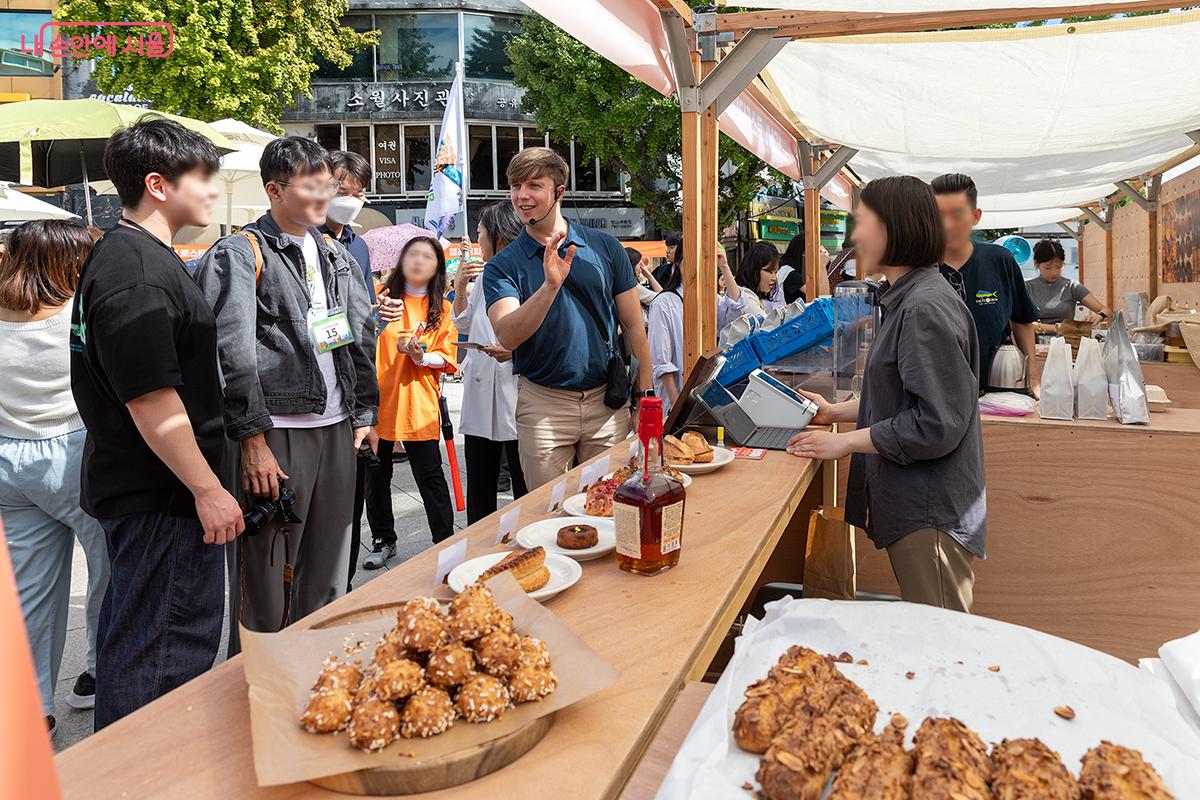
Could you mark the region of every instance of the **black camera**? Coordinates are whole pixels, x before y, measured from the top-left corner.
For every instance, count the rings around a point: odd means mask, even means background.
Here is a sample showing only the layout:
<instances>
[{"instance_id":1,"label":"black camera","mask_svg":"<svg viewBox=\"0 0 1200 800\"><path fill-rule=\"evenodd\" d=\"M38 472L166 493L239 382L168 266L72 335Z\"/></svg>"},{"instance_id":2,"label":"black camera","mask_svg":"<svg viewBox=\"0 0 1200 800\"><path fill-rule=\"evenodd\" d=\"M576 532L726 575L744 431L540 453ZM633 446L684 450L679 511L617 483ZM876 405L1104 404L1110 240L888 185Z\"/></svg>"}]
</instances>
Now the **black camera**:
<instances>
[{"instance_id":1,"label":"black camera","mask_svg":"<svg viewBox=\"0 0 1200 800\"><path fill-rule=\"evenodd\" d=\"M295 492L286 487L280 478L280 491L278 500L272 500L268 498L255 499L244 514L245 535L255 535L271 522L277 519L284 523L298 523L302 521L295 512L294 505L296 498Z\"/></svg>"}]
</instances>

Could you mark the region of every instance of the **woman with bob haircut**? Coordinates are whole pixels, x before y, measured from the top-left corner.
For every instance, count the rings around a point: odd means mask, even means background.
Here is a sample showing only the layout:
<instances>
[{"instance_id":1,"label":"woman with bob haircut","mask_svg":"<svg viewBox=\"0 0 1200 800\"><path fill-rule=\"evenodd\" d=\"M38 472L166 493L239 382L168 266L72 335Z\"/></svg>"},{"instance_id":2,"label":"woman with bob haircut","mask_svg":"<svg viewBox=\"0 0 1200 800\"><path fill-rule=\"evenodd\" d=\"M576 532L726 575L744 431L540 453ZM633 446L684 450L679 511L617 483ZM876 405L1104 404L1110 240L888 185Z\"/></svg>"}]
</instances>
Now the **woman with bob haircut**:
<instances>
[{"instance_id":1,"label":"woman with bob haircut","mask_svg":"<svg viewBox=\"0 0 1200 800\"><path fill-rule=\"evenodd\" d=\"M788 452L801 457L834 460L853 454L846 501L846 521L865 529L877 548L887 551L904 600L970 612L973 594L973 558L985 558L986 510L982 442L977 406L980 357L977 335L970 311L937 269L944 245L942 225L932 188L913 176L879 178L864 186L856 213L853 237L857 260L866 275L880 270L887 278L880 295L882 320L867 361L861 397L842 403L830 403L819 395L804 393L820 407L813 423L857 422L857 430L846 433L811 431L798 434L789 443Z\"/></svg>"}]
</instances>

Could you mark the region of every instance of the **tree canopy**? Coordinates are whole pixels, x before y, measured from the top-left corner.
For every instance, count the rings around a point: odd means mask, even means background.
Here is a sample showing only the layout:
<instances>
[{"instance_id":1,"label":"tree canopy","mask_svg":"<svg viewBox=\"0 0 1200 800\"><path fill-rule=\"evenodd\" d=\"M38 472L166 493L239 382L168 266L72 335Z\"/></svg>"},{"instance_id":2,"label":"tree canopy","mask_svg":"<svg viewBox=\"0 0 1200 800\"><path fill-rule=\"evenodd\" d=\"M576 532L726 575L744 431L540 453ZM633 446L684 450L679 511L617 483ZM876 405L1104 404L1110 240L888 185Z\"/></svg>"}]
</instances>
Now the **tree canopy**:
<instances>
[{"instance_id":1,"label":"tree canopy","mask_svg":"<svg viewBox=\"0 0 1200 800\"><path fill-rule=\"evenodd\" d=\"M280 115L298 96L311 97L310 80L319 57L339 68L348 67L356 52L377 42L377 32L358 32L341 24L349 7L348 0L308 3L291 0L129 0L60 0L53 18L63 21L126 20L169 22L174 27L175 49L168 58L149 58L134 51L121 53L129 28L107 28L103 34L118 34L117 53L97 58L94 79L102 92L119 93L128 87L155 108L208 121L229 117L274 132L281 132ZM82 29L70 33L100 32Z\"/></svg>"},{"instance_id":2,"label":"tree canopy","mask_svg":"<svg viewBox=\"0 0 1200 800\"><path fill-rule=\"evenodd\" d=\"M524 18L522 32L507 45L515 82L526 90L521 109L533 113L540 128L549 132L552 140L564 141L573 136L588 155L600 157L600 162L628 173L632 202L644 210L660 228L670 229L678 226L682 136L680 109L675 97L664 97L590 49L547 20L535 14ZM719 184L719 225L727 226L763 187L779 184L790 185L790 180L723 134L720 138L718 162L724 166Z\"/></svg>"}]
</instances>

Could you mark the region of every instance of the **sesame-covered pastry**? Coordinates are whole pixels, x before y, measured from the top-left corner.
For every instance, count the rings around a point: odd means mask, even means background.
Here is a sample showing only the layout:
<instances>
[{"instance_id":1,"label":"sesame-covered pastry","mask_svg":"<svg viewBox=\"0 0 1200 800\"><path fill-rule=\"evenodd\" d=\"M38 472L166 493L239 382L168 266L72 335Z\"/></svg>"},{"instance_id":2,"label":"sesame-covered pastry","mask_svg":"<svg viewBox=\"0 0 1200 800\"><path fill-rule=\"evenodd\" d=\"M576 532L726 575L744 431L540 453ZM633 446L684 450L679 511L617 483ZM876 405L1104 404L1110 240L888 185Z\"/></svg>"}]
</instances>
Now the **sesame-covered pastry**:
<instances>
[{"instance_id":1,"label":"sesame-covered pastry","mask_svg":"<svg viewBox=\"0 0 1200 800\"><path fill-rule=\"evenodd\" d=\"M443 689L427 685L408 699L404 706L400 717L401 721L400 734L405 738L425 738L442 733L452 725L456 714L454 704L449 694Z\"/></svg>"},{"instance_id":2,"label":"sesame-covered pastry","mask_svg":"<svg viewBox=\"0 0 1200 800\"><path fill-rule=\"evenodd\" d=\"M401 644L407 649L425 653L435 649L448 639L447 619L437 601L431 598L418 598L407 603L398 611L396 630Z\"/></svg>"},{"instance_id":3,"label":"sesame-covered pastry","mask_svg":"<svg viewBox=\"0 0 1200 800\"><path fill-rule=\"evenodd\" d=\"M467 587L450 602L448 625L451 636L466 641L471 641L495 630L495 616L500 613L490 589L480 584L476 584Z\"/></svg>"},{"instance_id":4,"label":"sesame-covered pastry","mask_svg":"<svg viewBox=\"0 0 1200 800\"><path fill-rule=\"evenodd\" d=\"M400 640L400 634L395 630L388 632L376 647L372 659L372 666L381 667L391 661L407 658L409 653Z\"/></svg>"},{"instance_id":5,"label":"sesame-covered pastry","mask_svg":"<svg viewBox=\"0 0 1200 800\"><path fill-rule=\"evenodd\" d=\"M542 640L527 636L520 636L520 649L519 664L524 665L535 665L549 667L551 662L548 650Z\"/></svg>"},{"instance_id":6,"label":"sesame-covered pastry","mask_svg":"<svg viewBox=\"0 0 1200 800\"><path fill-rule=\"evenodd\" d=\"M407 659L396 659L381 667L376 678L378 695L381 699L395 702L408 697L418 691L424 683L425 677L425 672L419 664Z\"/></svg>"},{"instance_id":7,"label":"sesame-covered pastry","mask_svg":"<svg viewBox=\"0 0 1200 800\"><path fill-rule=\"evenodd\" d=\"M353 709L352 695L346 687L339 687L317 689L311 695L305 708L300 717L300 725L309 733L332 733L344 729L350 720Z\"/></svg>"},{"instance_id":8,"label":"sesame-covered pastry","mask_svg":"<svg viewBox=\"0 0 1200 800\"><path fill-rule=\"evenodd\" d=\"M447 689L461 685L475 673L475 658L473 652L462 643L456 641L442 646L430 654L426 668L426 677L430 684Z\"/></svg>"},{"instance_id":9,"label":"sesame-covered pastry","mask_svg":"<svg viewBox=\"0 0 1200 800\"><path fill-rule=\"evenodd\" d=\"M496 631L477 640L473 643L477 663L488 673L497 677L507 677L517 665L521 652L521 639L516 634Z\"/></svg>"},{"instance_id":10,"label":"sesame-covered pastry","mask_svg":"<svg viewBox=\"0 0 1200 800\"><path fill-rule=\"evenodd\" d=\"M476 674L463 685L457 695L455 706L459 716L471 722L489 722L501 716L510 704L510 698L508 689L503 681L490 675Z\"/></svg>"},{"instance_id":11,"label":"sesame-covered pastry","mask_svg":"<svg viewBox=\"0 0 1200 800\"><path fill-rule=\"evenodd\" d=\"M1167 789L1155 769L1143 759L1140 751L1103 741L1083 755L1079 782L1084 800L1172 800L1173 796Z\"/></svg>"},{"instance_id":12,"label":"sesame-covered pastry","mask_svg":"<svg viewBox=\"0 0 1200 800\"><path fill-rule=\"evenodd\" d=\"M379 751L397 739L400 731L400 716L392 703L376 698L370 698L355 706L348 729L351 744L360 749L370 751Z\"/></svg>"},{"instance_id":13,"label":"sesame-covered pastry","mask_svg":"<svg viewBox=\"0 0 1200 800\"><path fill-rule=\"evenodd\" d=\"M950 797L959 800L990 800L992 796L990 786L995 769L985 745L977 734L956 718L925 718L914 738L914 753L916 765L911 796L914 800L943 800Z\"/></svg>"},{"instance_id":14,"label":"sesame-covered pastry","mask_svg":"<svg viewBox=\"0 0 1200 800\"><path fill-rule=\"evenodd\" d=\"M343 688L352 693L356 690L363 677L362 672L358 667L350 663L339 663L331 659L321 673L313 686L313 692L323 689Z\"/></svg>"},{"instance_id":15,"label":"sesame-covered pastry","mask_svg":"<svg viewBox=\"0 0 1200 800\"><path fill-rule=\"evenodd\" d=\"M553 692L557 685L557 677L548 666L537 663L523 663L519 664L509 679L508 689L514 703L523 703L537 701Z\"/></svg>"}]
</instances>

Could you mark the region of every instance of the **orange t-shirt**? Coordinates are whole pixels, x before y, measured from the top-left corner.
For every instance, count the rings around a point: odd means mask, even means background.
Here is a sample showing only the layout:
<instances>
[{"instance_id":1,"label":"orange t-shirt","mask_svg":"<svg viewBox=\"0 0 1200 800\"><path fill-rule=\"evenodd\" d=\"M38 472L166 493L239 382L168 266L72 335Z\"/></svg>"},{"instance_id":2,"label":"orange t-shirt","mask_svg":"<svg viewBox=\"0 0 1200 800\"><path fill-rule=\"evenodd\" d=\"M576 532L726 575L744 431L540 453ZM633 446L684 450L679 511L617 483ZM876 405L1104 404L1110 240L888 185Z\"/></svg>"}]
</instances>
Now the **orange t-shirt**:
<instances>
[{"instance_id":1,"label":"orange t-shirt","mask_svg":"<svg viewBox=\"0 0 1200 800\"><path fill-rule=\"evenodd\" d=\"M412 441L435 440L440 438L439 383L441 375L457 373L454 344L457 339L451 304L441 297L442 311L438 328L422 332L418 339L425 347L427 353L440 355L445 361L445 367L432 368L418 365L397 349L401 331L413 331L427 319L429 297L403 294L403 313L401 319L389 324L378 334L376 361L380 393L378 436L389 441Z\"/></svg>"}]
</instances>

